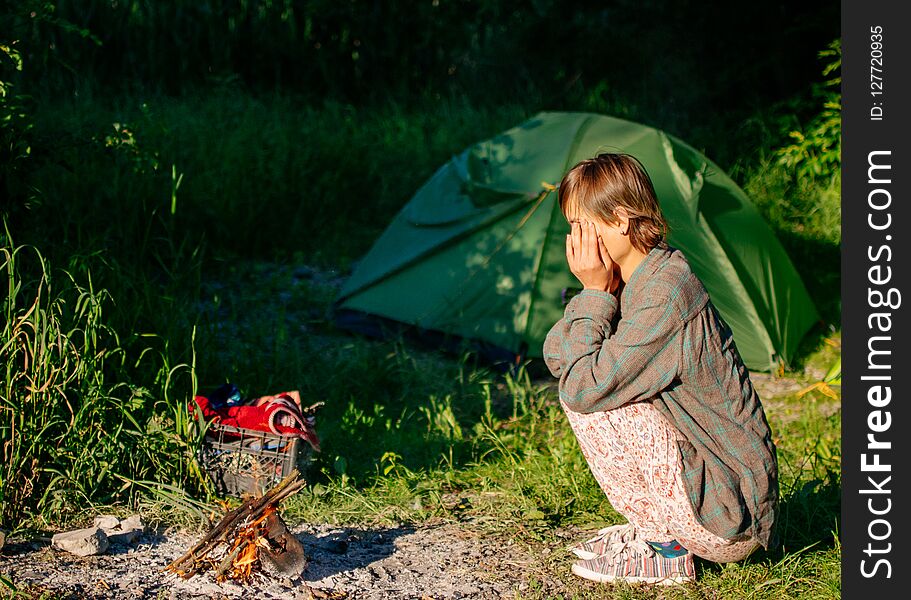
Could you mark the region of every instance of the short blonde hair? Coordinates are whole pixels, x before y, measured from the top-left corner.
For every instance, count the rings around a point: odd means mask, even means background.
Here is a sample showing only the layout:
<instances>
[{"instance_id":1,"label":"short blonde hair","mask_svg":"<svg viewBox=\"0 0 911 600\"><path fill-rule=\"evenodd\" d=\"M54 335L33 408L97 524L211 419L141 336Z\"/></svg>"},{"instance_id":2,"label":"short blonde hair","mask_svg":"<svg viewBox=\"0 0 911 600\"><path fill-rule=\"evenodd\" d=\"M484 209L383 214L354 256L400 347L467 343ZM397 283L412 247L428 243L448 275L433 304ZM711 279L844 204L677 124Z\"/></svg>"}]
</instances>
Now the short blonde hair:
<instances>
[{"instance_id":1,"label":"short blonde hair","mask_svg":"<svg viewBox=\"0 0 911 600\"><path fill-rule=\"evenodd\" d=\"M628 213L630 242L638 251L647 252L661 243L667 236L667 224L659 206L652 182L641 163L631 155L620 153L602 153L591 159L584 160L575 165L563 178L559 188L558 197L561 210L565 216L571 206L581 213L602 219L608 223L618 223L617 208L622 207Z\"/></svg>"}]
</instances>

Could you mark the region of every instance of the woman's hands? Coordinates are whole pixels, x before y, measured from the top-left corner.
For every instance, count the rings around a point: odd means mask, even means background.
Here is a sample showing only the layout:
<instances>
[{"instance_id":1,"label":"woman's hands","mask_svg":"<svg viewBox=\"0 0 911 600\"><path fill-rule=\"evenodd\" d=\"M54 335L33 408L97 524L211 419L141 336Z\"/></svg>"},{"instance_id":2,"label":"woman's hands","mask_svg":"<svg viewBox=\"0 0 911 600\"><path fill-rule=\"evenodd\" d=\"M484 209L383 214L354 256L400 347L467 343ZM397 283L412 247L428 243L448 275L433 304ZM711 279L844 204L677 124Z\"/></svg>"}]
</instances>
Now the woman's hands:
<instances>
[{"instance_id":1,"label":"woman's hands","mask_svg":"<svg viewBox=\"0 0 911 600\"><path fill-rule=\"evenodd\" d=\"M586 289L615 293L620 284L619 267L610 256L604 243L597 231L595 224L589 221L572 221L571 226L571 232L566 238L566 252L567 260L570 270L579 280Z\"/></svg>"}]
</instances>

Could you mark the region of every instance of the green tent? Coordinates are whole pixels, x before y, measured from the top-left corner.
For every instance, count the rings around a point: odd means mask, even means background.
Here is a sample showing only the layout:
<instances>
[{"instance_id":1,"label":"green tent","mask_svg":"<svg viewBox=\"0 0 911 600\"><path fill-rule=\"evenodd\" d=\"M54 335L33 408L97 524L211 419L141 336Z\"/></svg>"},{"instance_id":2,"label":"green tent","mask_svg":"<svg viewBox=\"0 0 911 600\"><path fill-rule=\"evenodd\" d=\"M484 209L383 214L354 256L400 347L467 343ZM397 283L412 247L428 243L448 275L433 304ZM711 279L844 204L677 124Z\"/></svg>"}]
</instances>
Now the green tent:
<instances>
[{"instance_id":1,"label":"green tent","mask_svg":"<svg viewBox=\"0 0 911 600\"><path fill-rule=\"evenodd\" d=\"M626 152L640 159L651 177L670 228L668 242L684 253L732 331L747 367L766 371L791 358L800 340L819 317L804 286L780 243L742 190L713 163L685 143L661 131L633 122L595 114L545 112L491 139L472 146L446 163L419 189L361 261L341 291L336 306L340 314L374 315L428 330L480 341L512 353L540 358L545 334L563 314L563 291L580 286L566 265L564 240L569 228L558 207L556 187L566 171L579 161L605 151Z\"/></svg>"}]
</instances>

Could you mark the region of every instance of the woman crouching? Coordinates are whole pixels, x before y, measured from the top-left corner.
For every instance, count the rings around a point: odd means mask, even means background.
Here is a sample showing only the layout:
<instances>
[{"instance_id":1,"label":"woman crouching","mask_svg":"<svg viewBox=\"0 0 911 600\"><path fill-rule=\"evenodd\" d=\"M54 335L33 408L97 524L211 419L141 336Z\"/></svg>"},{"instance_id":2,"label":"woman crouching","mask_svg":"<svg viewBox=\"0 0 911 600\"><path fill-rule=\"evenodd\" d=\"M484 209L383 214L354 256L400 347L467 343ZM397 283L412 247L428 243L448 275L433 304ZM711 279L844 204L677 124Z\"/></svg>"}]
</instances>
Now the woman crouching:
<instances>
[{"instance_id":1,"label":"woman crouching","mask_svg":"<svg viewBox=\"0 0 911 600\"><path fill-rule=\"evenodd\" d=\"M597 536L571 548L580 559L571 568L577 575L600 582L620 581L671 584L695 580L693 556L720 563L742 560L757 548L773 545L778 503L776 452L764 411L731 334L683 254L665 243L666 226L650 179L639 161L625 154L603 154L575 165L565 176L559 188L559 204L572 229L566 240L567 262L584 289L567 304L564 317L547 333L543 356L552 374L559 379L560 400L590 468L612 506L629 522L600 530Z\"/></svg>"}]
</instances>

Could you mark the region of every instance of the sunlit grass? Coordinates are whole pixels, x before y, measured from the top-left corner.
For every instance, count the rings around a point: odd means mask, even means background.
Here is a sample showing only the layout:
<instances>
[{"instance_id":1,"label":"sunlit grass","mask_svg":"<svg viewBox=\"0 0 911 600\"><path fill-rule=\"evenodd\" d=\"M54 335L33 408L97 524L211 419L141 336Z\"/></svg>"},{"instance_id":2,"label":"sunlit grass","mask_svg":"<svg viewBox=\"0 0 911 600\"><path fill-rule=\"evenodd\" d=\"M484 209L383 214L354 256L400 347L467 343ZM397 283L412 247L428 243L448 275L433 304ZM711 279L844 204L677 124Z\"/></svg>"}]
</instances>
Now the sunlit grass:
<instances>
[{"instance_id":1,"label":"sunlit grass","mask_svg":"<svg viewBox=\"0 0 911 600\"><path fill-rule=\"evenodd\" d=\"M92 280L81 283L65 272L55 272L36 248L6 245L0 248L0 275L7 285L0 336L0 363L4 372L0 394L0 446L4 455L0 472L0 521L6 528L66 519L79 508L136 496L151 489L147 481L199 486L200 476L193 457L193 435L185 401L193 373L190 365L170 365L167 354L154 346L130 344L107 325L105 313L112 301L105 291L93 289ZM149 373L148 388L132 380L143 372Z\"/></svg>"},{"instance_id":2,"label":"sunlit grass","mask_svg":"<svg viewBox=\"0 0 911 600\"><path fill-rule=\"evenodd\" d=\"M572 578L567 569L571 561L557 532L565 528L592 530L623 519L612 509L592 477L557 401L552 380L533 380L525 370L511 376L471 366L469 357L449 357L394 341L371 341L341 334L325 324L281 350L285 365L270 375L285 384L297 377L311 400L326 399L329 404L320 421L327 447L308 474L310 489L289 502L286 515L295 521L392 527L442 521L461 522L496 539L514 539L542 558L542 568L561 573L568 586L564 597L605 598L603 589ZM613 590L613 597L744 597L757 598L809 597L836 598L840 589L838 531L840 484L840 414L838 402L816 391L800 396L792 392L763 398L778 448L782 496L780 530L782 545L775 551L758 554L744 563L724 567L701 563L699 583L684 591ZM277 305L293 306L303 296L327 297L325 288L314 282L294 282L293 268L274 265L271 271L257 268L262 312L251 316L240 296L235 295L233 312L272 322ZM838 348L827 342L803 361L811 371L826 370ZM358 374L343 383L322 371L333 364L339 373ZM533 588L518 597L545 598L551 592L536 594ZM791 373L802 384L812 382L812 375ZM357 459L348 450L353 439L357 444ZM325 358L311 351L314 347L324 348ZM277 290L289 292L282 300ZM254 325L245 331L263 331Z\"/></svg>"}]
</instances>

